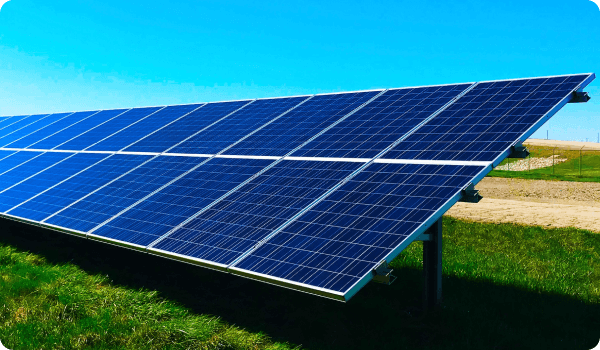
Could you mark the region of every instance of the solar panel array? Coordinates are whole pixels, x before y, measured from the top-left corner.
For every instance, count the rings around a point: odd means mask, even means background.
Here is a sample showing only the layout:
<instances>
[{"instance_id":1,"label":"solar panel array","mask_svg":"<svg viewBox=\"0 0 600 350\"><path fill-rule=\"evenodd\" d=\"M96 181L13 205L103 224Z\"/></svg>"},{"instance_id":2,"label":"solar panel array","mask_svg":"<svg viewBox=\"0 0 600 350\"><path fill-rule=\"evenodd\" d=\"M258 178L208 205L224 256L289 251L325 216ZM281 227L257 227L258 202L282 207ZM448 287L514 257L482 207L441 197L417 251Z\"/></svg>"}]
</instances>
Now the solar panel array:
<instances>
[{"instance_id":1,"label":"solar panel array","mask_svg":"<svg viewBox=\"0 0 600 350\"><path fill-rule=\"evenodd\" d=\"M462 190L480 180L510 152L511 146L526 139L572 98L572 93L585 87L595 78L594 73L552 77L238 101L10 117L0 119L0 211L2 216L129 247L340 300L348 300L373 277L373 270L384 261L390 261L462 197Z\"/></svg>"}]
</instances>

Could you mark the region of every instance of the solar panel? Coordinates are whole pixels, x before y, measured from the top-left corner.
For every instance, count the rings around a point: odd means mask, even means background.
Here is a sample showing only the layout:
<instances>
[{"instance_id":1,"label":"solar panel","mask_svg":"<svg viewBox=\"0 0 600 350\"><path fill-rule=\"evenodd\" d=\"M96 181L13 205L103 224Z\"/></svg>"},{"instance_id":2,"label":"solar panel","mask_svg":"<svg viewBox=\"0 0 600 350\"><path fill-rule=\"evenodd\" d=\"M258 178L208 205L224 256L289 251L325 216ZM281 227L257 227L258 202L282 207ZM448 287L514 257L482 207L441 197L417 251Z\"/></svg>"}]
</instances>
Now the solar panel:
<instances>
[{"instance_id":1,"label":"solar panel","mask_svg":"<svg viewBox=\"0 0 600 350\"><path fill-rule=\"evenodd\" d=\"M309 157L372 158L414 127L461 93L471 85L469 84L460 84L432 87L397 89L387 91L382 95L311 142L293 154L294 156Z\"/></svg>"},{"instance_id":2,"label":"solar panel","mask_svg":"<svg viewBox=\"0 0 600 350\"><path fill-rule=\"evenodd\" d=\"M168 124L155 133L151 134L128 147L123 151L134 152L164 152L170 149L205 129L239 109L247 105L250 101L232 101L234 102L211 103L207 104L182 118L170 124Z\"/></svg>"},{"instance_id":3,"label":"solar panel","mask_svg":"<svg viewBox=\"0 0 600 350\"><path fill-rule=\"evenodd\" d=\"M204 211L157 242L153 246L154 250L174 253L223 266L231 263L258 242L267 237L275 229L297 214L308 204L329 190L335 184L357 169L362 164L349 162L283 161L274 166L209 209Z\"/></svg>"},{"instance_id":4,"label":"solar panel","mask_svg":"<svg viewBox=\"0 0 600 350\"><path fill-rule=\"evenodd\" d=\"M39 173L0 192L0 211L5 212L36 195L44 192L64 180L109 156L105 154L73 154L59 162L53 164ZM63 156L66 154L55 153L51 156Z\"/></svg>"},{"instance_id":5,"label":"solar panel","mask_svg":"<svg viewBox=\"0 0 600 350\"><path fill-rule=\"evenodd\" d=\"M6 147L12 142L20 140L25 137L42 129L62 119L71 114L72 113L55 113L57 114L52 114L40 119L17 130L0 138L0 147Z\"/></svg>"},{"instance_id":6,"label":"solar panel","mask_svg":"<svg viewBox=\"0 0 600 350\"><path fill-rule=\"evenodd\" d=\"M145 246L170 230L204 207L228 192L272 162L271 160L255 159L238 159L214 158L188 172L168 186L153 194L143 201L117 216L96 229L89 232L97 236L106 237L124 242ZM175 171L179 171L179 166Z\"/></svg>"},{"instance_id":7,"label":"solar panel","mask_svg":"<svg viewBox=\"0 0 600 350\"><path fill-rule=\"evenodd\" d=\"M82 112L73 113L61 119L56 121L49 125L41 128L37 124L33 124L36 130L27 135L22 137L17 140L5 145L6 148L25 148L62 130L97 112L98 111L86 111Z\"/></svg>"},{"instance_id":8,"label":"solar panel","mask_svg":"<svg viewBox=\"0 0 600 350\"><path fill-rule=\"evenodd\" d=\"M467 197L471 188L566 103L586 101L580 91L595 78L594 74L574 75L461 84L187 105L10 117L0 121L0 215L189 262L337 300L348 300L362 287L377 276L380 269L434 224L456 201Z\"/></svg>"},{"instance_id":9,"label":"solar panel","mask_svg":"<svg viewBox=\"0 0 600 350\"><path fill-rule=\"evenodd\" d=\"M192 105L169 106L154 113L143 119L137 121L109 137L88 148L88 150L111 151L118 151L139 140L148 135L153 133L165 125L170 123L186 115L202 106L199 104L190 104Z\"/></svg>"},{"instance_id":10,"label":"solar panel","mask_svg":"<svg viewBox=\"0 0 600 350\"><path fill-rule=\"evenodd\" d=\"M396 159L414 159L492 161L517 140L523 141L533 133L532 127L536 125L540 126L548 119L543 117L554 108L559 108L568 102L569 94L585 81L590 79L588 75L569 76L480 83L460 99L394 148L385 157Z\"/></svg>"},{"instance_id":11,"label":"solar panel","mask_svg":"<svg viewBox=\"0 0 600 350\"><path fill-rule=\"evenodd\" d=\"M53 134L43 138L27 147L25 148L34 149L54 149L58 146L69 141L90 130L101 125L127 111L127 109L117 109L111 110L99 111L87 117L83 117L78 121L67 127Z\"/></svg>"},{"instance_id":12,"label":"solar panel","mask_svg":"<svg viewBox=\"0 0 600 350\"><path fill-rule=\"evenodd\" d=\"M10 124L5 126L0 129L0 134L2 138L8 137L13 133L18 131L22 128L34 123L48 116L48 114L44 114L40 115L34 115L28 116L22 119Z\"/></svg>"},{"instance_id":13,"label":"solar panel","mask_svg":"<svg viewBox=\"0 0 600 350\"><path fill-rule=\"evenodd\" d=\"M186 140L168 151L171 153L196 154L215 154L226 148L250 133L256 130L264 124L279 116L307 99L309 97L297 97L293 98L267 99L256 101L203 131Z\"/></svg>"},{"instance_id":14,"label":"solar panel","mask_svg":"<svg viewBox=\"0 0 600 350\"><path fill-rule=\"evenodd\" d=\"M335 122L381 92L382 91L369 91L357 93L322 95L314 97L242 141L224 153L226 154L235 155L276 156L283 156Z\"/></svg>"},{"instance_id":15,"label":"solar panel","mask_svg":"<svg viewBox=\"0 0 600 350\"><path fill-rule=\"evenodd\" d=\"M55 148L61 150L84 150L109 137L132 124L154 113L163 108L164 107L147 107L145 108L137 108L131 109L111 119L100 125L91 129L61 145Z\"/></svg>"},{"instance_id":16,"label":"solar panel","mask_svg":"<svg viewBox=\"0 0 600 350\"><path fill-rule=\"evenodd\" d=\"M301 216L230 268L235 273L243 275L271 276L278 279L278 284L291 285L296 284L315 287L319 294L341 299L349 298L353 286L372 271L374 267L389 256L412 232L429 220L433 222L438 209L452 198L460 195L461 190L486 167L468 166L451 166L407 164L376 164L370 166Z\"/></svg>"}]
</instances>

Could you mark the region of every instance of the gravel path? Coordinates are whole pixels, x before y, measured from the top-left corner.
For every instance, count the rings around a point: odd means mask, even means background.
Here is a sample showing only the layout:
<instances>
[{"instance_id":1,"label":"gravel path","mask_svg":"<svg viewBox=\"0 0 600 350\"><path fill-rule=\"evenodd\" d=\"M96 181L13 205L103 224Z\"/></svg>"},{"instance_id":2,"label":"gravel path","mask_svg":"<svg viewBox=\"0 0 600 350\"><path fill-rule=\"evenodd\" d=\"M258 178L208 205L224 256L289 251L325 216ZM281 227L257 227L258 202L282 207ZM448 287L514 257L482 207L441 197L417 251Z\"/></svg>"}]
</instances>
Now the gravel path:
<instances>
[{"instance_id":1,"label":"gravel path","mask_svg":"<svg viewBox=\"0 0 600 350\"><path fill-rule=\"evenodd\" d=\"M548 227L576 227L600 233L600 183L594 183L496 178L485 178L476 187L484 198L481 202L476 204L468 203L457 203L446 215L483 222L515 223Z\"/></svg>"}]
</instances>

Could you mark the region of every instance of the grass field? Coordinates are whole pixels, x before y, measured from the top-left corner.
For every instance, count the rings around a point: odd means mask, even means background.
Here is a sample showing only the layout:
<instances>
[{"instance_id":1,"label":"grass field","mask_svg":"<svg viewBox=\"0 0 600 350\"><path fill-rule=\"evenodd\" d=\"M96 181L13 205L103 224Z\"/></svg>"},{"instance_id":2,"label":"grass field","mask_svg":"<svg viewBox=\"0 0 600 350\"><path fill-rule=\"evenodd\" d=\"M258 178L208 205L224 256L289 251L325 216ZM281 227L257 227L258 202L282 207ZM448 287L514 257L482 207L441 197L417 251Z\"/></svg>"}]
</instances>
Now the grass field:
<instances>
[{"instance_id":1,"label":"grass field","mask_svg":"<svg viewBox=\"0 0 600 350\"><path fill-rule=\"evenodd\" d=\"M566 181L600 182L600 151L587 151L583 150L581 160L581 176L579 167L580 159L580 155L579 150L555 149L532 146L527 146L531 153L531 157L541 157L545 158L550 157L554 154L558 155L569 160L556 164L553 169L550 167L535 169L528 171L512 171L494 170L487 176L498 177L551 180ZM515 162L519 159L506 159L499 165L503 165L510 162Z\"/></svg>"},{"instance_id":2,"label":"grass field","mask_svg":"<svg viewBox=\"0 0 600 350\"><path fill-rule=\"evenodd\" d=\"M25 228L22 224L2 223L0 257L0 340L11 349L404 349L591 349L600 340L600 235L576 229L548 229L511 225L477 224L444 217L444 303L440 310L426 314L421 313L421 243L414 243L392 263L398 280L390 286L371 284L345 304L176 262L57 233Z\"/></svg>"}]
</instances>

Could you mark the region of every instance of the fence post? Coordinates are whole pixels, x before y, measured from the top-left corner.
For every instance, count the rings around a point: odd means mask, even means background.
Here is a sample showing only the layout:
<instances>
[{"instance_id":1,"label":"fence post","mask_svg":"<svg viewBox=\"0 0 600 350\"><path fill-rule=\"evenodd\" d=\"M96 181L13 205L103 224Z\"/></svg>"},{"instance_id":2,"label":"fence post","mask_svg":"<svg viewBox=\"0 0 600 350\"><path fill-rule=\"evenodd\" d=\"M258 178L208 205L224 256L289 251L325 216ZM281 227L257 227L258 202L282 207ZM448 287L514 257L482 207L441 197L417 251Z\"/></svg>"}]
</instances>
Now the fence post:
<instances>
[{"instance_id":1,"label":"fence post","mask_svg":"<svg viewBox=\"0 0 600 350\"><path fill-rule=\"evenodd\" d=\"M579 170L579 174L581 177L582 173L582 150L585 146L585 145L580 149L580 153Z\"/></svg>"},{"instance_id":2,"label":"fence post","mask_svg":"<svg viewBox=\"0 0 600 350\"><path fill-rule=\"evenodd\" d=\"M555 164L554 158L555 160L555 151L556 147L553 148L552 163L552 175L556 174L555 173L554 164L555 166L554 162Z\"/></svg>"}]
</instances>

